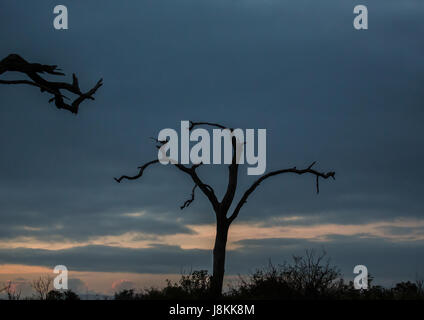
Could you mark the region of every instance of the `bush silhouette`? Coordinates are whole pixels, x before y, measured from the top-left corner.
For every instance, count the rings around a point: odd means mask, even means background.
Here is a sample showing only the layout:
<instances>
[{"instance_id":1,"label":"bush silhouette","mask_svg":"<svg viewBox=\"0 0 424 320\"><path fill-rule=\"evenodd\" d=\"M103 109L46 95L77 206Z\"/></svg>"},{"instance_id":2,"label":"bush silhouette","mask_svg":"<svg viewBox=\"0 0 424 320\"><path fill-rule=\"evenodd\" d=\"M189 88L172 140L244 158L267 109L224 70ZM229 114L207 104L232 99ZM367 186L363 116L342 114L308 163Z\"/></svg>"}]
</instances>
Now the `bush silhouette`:
<instances>
[{"instance_id":1,"label":"bush silhouette","mask_svg":"<svg viewBox=\"0 0 424 320\"><path fill-rule=\"evenodd\" d=\"M56 301L61 300L69 301L80 300L80 298L76 293L71 290L67 290L63 292L56 290L52 290L50 291L49 291L46 297L46 300L52 300Z\"/></svg>"},{"instance_id":2,"label":"bush silhouette","mask_svg":"<svg viewBox=\"0 0 424 320\"><path fill-rule=\"evenodd\" d=\"M424 281L410 282L400 282L392 288L385 288L381 286L372 284L374 277L368 277L369 290L356 290L352 281L346 283L343 279L339 270L336 266L332 265L324 252L317 254L312 250L308 250L304 256L294 256L292 263L286 263L275 266L270 262L267 268L257 270L249 276L240 276L237 284L233 286L223 295L221 299L245 299L266 300L270 299L293 300L317 300L321 299L334 300L424 300ZM115 294L115 300L147 300L204 299L211 298L210 283L211 275L205 270L199 270L182 276L178 282L173 283L167 279L164 289L151 288L137 292L133 289L121 291Z\"/></svg>"},{"instance_id":3,"label":"bush silhouette","mask_svg":"<svg viewBox=\"0 0 424 320\"><path fill-rule=\"evenodd\" d=\"M193 271L186 275L182 275L179 281L173 284L170 280L166 280L167 285L163 289L149 288L138 293L133 289L120 291L114 295L116 300L152 300L175 299L199 299L212 297L210 287L211 281L211 277L206 270L202 270L198 271Z\"/></svg>"},{"instance_id":4,"label":"bush silhouette","mask_svg":"<svg viewBox=\"0 0 424 320\"><path fill-rule=\"evenodd\" d=\"M270 262L268 268L262 270L258 270L246 278L240 277L240 283L238 287L230 290L229 296L238 298L249 299L304 299L335 298L342 284L339 270L334 266L330 266L330 259L324 260L326 253L324 252L317 256L313 250L306 252L306 256L293 256L293 264L285 263L281 265L275 266Z\"/></svg>"}]
</instances>

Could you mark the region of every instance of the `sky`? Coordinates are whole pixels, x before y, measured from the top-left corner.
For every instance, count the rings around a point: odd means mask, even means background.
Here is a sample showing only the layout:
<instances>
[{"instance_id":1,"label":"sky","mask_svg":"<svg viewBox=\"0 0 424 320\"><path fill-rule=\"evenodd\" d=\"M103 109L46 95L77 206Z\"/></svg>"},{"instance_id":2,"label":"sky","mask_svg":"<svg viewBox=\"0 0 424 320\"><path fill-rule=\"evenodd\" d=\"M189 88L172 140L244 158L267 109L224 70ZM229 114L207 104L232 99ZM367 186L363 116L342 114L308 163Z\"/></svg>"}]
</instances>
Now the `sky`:
<instances>
[{"instance_id":1,"label":"sky","mask_svg":"<svg viewBox=\"0 0 424 320\"><path fill-rule=\"evenodd\" d=\"M193 182L181 172L169 166L150 167L141 180L116 183L113 178L137 173L137 167L158 157L152 139L165 127L178 130L182 120L218 122L233 128L267 128L267 171L296 166L302 168L317 160L316 169L336 172L336 180L321 181L318 196L312 176L280 176L266 181L253 194L230 229L226 270L229 279L267 265L270 258L276 264L291 260L291 255L302 255L306 249L325 250L333 263L341 269L346 280L353 280L354 265L365 264L377 283L387 285L424 276L423 152L424 50L424 3L419 0L384 0L364 1L249 0L61 1L69 10L69 29L60 31L53 29L55 1L19 1L1 0L0 5L0 59L14 52L31 62L57 65L67 74L63 80L70 81L72 73L77 73L82 88L90 88L102 77L105 85L95 94L96 100L83 103L77 117L48 103L49 96L31 87L0 85L0 283L11 280L29 292L28 282L39 274L50 273L55 265L67 265L74 290L84 293L111 294L121 288L158 286L186 271L211 268L215 217L209 202L199 193L190 207L181 212L180 207L190 196ZM213 165L199 168L199 175L222 196L226 185L226 167ZM369 29L360 31L353 29L353 7L359 4L367 5L369 12ZM239 174L239 198L255 179L243 168ZM22 78L18 73L1 76L8 79Z\"/></svg>"}]
</instances>

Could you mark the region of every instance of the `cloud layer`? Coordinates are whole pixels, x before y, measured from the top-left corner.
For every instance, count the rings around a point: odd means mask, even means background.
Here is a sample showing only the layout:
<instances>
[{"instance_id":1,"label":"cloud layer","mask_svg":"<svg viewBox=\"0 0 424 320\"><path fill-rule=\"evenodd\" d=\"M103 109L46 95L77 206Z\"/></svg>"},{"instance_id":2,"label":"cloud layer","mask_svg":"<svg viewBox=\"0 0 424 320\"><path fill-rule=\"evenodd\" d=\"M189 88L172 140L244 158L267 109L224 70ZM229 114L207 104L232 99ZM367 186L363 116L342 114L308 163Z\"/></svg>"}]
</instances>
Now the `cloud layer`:
<instances>
[{"instance_id":1,"label":"cloud layer","mask_svg":"<svg viewBox=\"0 0 424 320\"><path fill-rule=\"evenodd\" d=\"M353 2L325 1L314 3L307 1L162 1L104 1L100 10L96 4L83 1L65 1L70 13L70 30L57 33L52 26L54 1L26 3L25 8L11 1L0 11L0 37L7 46L0 47L1 58L15 51L31 61L59 65L69 75L76 71L83 87L90 86L102 76L106 81L93 102L86 103L77 118L56 109L34 88L0 86L1 105L0 110L0 262L55 266L58 260L76 270L89 270L178 273L181 267L189 265L207 269L211 263L210 252L206 250L207 237L214 238L201 226L214 224L214 216L206 198L200 195L188 209L180 212L179 207L190 195L192 185L189 179L172 168L158 166L147 172L140 181L117 184L112 177L136 172L138 166L156 157L156 151L149 138L164 128L178 128L181 120L207 120L242 128L266 128L268 132L267 170L294 166L302 167L318 160L317 169L336 171L337 181L322 181L320 195L316 195L312 177L283 176L267 181L252 196L236 222L241 225L284 226L300 231L296 234L275 234L268 240L255 228L245 229L255 233L235 241L236 246L229 254L229 272L237 273L265 262L269 257L278 259L317 244L304 227L344 226L343 232L326 243L329 251L346 270L365 260L374 265L383 278L409 276L422 266L422 240L424 159L422 126L424 63L422 58L423 8L417 1L375 1L367 3L371 14L369 32L357 32L352 28ZM226 168L199 168L200 175L222 195L226 184ZM253 182L242 169L238 196ZM136 235L141 243L137 249L121 239L129 234ZM418 225L399 223L402 219L416 221ZM361 226L377 226L371 230L361 231ZM357 226L354 232L345 231L351 225ZM181 242L185 235L193 244ZM48 252L46 246L62 249ZM333 233L325 227L328 240Z\"/></svg>"}]
</instances>

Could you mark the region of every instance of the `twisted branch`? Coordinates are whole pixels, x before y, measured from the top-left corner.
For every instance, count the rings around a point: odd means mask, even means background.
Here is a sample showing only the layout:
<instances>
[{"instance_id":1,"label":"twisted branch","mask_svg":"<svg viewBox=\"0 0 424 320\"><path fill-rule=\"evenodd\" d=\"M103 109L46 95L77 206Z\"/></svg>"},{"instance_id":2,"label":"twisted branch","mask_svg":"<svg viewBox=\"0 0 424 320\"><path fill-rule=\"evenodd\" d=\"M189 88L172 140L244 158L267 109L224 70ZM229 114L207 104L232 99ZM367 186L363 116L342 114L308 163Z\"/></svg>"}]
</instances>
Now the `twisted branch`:
<instances>
[{"instance_id":1,"label":"twisted branch","mask_svg":"<svg viewBox=\"0 0 424 320\"><path fill-rule=\"evenodd\" d=\"M147 163L140 167L138 167L139 171L139 172L137 175L133 176L128 176L124 175L119 178L114 178L115 181L119 183L124 179L129 180L135 180L141 177L142 177L143 174L145 169L149 166L156 163L159 163L159 160L154 160Z\"/></svg>"},{"instance_id":2,"label":"twisted branch","mask_svg":"<svg viewBox=\"0 0 424 320\"><path fill-rule=\"evenodd\" d=\"M189 175L192 179L196 186L198 186L207 197L211 203L216 212L219 207L219 202L212 187L204 183L196 173L196 169L204 164L202 163L195 164L191 167L187 167L182 165L175 161L176 162L170 162L176 167L183 172ZM152 164L161 162L158 160L154 160L145 164L139 168L140 170L138 174L134 176L128 176L124 175L119 178L114 178L119 184L123 179L130 180L135 180L142 177L143 173L146 168ZM154 138L151 138L157 143L156 148L160 149L163 146L170 141L160 141ZM193 199L189 204L195 199L193 194ZM188 206L189 205L181 207L181 209Z\"/></svg>"},{"instance_id":3,"label":"twisted branch","mask_svg":"<svg viewBox=\"0 0 424 320\"><path fill-rule=\"evenodd\" d=\"M86 100L95 100L93 96L103 84L102 79L99 80L94 87L85 93L81 92L78 79L74 73L73 76L73 80L71 84L63 82L57 82L47 81L38 74L64 75L56 65L44 65L36 63L30 63L18 55L16 54L12 54L0 61L0 75L6 72L19 72L28 76L33 81L27 80L0 80L0 84L14 85L19 84L24 84L37 87L39 88L41 92L47 92L54 96L49 100L49 104L54 101L57 108L60 109L64 109L76 114L78 113L80 104ZM61 90L67 91L78 96L76 99L69 104L64 101L67 97L62 94Z\"/></svg>"},{"instance_id":4,"label":"twisted branch","mask_svg":"<svg viewBox=\"0 0 424 320\"><path fill-rule=\"evenodd\" d=\"M195 189L198 187L196 183L192 189L191 198L185 201L184 204L179 208L182 210L190 206L190 205L195 199Z\"/></svg>"}]
</instances>

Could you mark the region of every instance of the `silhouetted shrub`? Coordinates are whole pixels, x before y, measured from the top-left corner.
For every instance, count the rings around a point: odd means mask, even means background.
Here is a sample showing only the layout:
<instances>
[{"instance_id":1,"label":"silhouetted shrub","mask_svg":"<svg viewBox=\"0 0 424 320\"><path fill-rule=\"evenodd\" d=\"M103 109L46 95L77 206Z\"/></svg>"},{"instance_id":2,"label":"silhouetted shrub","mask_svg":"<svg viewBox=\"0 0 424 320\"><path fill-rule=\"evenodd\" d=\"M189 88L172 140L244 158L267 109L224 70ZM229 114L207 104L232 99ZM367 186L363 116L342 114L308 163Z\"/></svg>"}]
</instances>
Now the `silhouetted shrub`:
<instances>
[{"instance_id":1,"label":"silhouetted shrub","mask_svg":"<svg viewBox=\"0 0 424 320\"><path fill-rule=\"evenodd\" d=\"M275 266L270 262L268 268L263 270L258 270L247 278L241 277L239 286L230 290L228 296L233 297L247 299L314 299L323 298L327 299L336 297L338 291L342 285L339 270L334 266L330 266L330 259L324 260L326 253L316 256L315 251L306 251L306 256L293 256L293 264L286 263L281 265Z\"/></svg>"},{"instance_id":2,"label":"silhouetted shrub","mask_svg":"<svg viewBox=\"0 0 424 320\"><path fill-rule=\"evenodd\" d=\"M404 300L419 299L419 298L423 299L424 295L422 285L420 288L419 283L412 283L409 281L407 282L403 282L396 284L396 286L392 289L391 289L393 296L394 299Z\"/></svg>"},{"instance_id":3,"label":"silhouetted shrub","mask_svg":"<svg viewBox=\"0 0 424 320\"><path fill-rule=\"evenodd\" d=\"M68 301L73 300L80 300L79 296L74 292L72 290L68 290L63 292L56 290L53 290L49 291L46 297L46 300L64 300Z\"/></svg>"},{"instance_id":4,"label":"silhouetted shrub","mask_svg":"<svg viewBox=\"0 0 424 320\"><path fill-rule=\"evenodd\" d=\"M424 281L410 282L400 282L392 288L386 288L373 284L373 277L369 274L368 279L369 290L356 290L352 281L345 283L338 268L330 264L330 259L326 258L326 252L317 255L314 251L306 251L305 256L294 256L292 264L286 263L275 266L270 262L267 268L258 270L249 276L239 278L239 282L223 295L222 299L276 299L289 300L334 299L343 300L387 300L424 299ZM210 281L211 277L206 270L192 272L186 275L182 275L179 281L174 283L166 279L166 285L163 289L151 288L137 292L133 289L121 291L115 294L115 300L146 300L205 299L210 298Z\"/></svg>"},{"instance_id":5,"label":"silhouetted shrub","mask_svg":"<svg viewBox=\"0 0 424 320\"><path fill-rule=\"evenodd\" d=\"M186 275L182 275L180 280L174 284L170 280L166 280L167 285L162 289L153 288L145 289L138 293L133 290L135 289L123 290L115 294L115 300L152 300L175 299L197 299L208 298L210 295L210 279L211 277L206 270L201 270L199 271L194 271Z\"/></svg>"},{"instance_id":6,"label":"silhouetted shrub","mask_svg":"<svg viewBox=\"0 0 424 320\"><path fill-rule=\"evenodd\" d=\"M136 291L133 289L125 289L121 291L114 294L114 299L117 300L135 300L139 299L138 294L134 292Z\"/></svg>"},{"instance_id":7,"label":"silhouetted shrub","mask_svg":"<svg viewBox=\"0 0 424 320\"><path fill-rule=\"evenodd\" d=\"M67 290L63 292L64 296L64 300L71 301L80 300L80 297L76 293L71 290Z\"/></svg>"}]
</instances>

